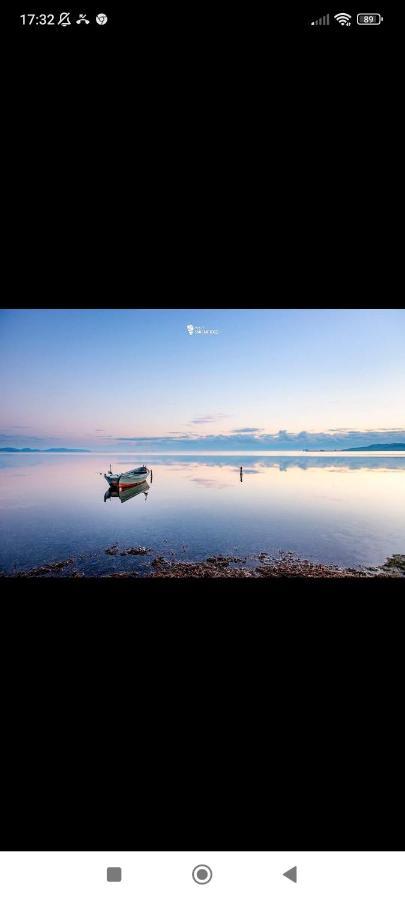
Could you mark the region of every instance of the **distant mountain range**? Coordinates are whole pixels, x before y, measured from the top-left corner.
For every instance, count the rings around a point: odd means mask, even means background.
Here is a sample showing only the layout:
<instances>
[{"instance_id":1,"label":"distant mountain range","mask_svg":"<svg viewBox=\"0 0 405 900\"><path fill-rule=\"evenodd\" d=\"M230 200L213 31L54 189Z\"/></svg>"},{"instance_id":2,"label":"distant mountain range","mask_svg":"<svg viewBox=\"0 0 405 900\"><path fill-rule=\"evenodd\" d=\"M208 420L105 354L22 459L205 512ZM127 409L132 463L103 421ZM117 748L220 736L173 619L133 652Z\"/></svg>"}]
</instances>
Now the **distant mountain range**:
<instances>
[{"instance_id":1,"label":"distant mountain range","mask_svg":"<svg viewBox=\"0 0 405 900\"><path fill-rule=\"evenodd\" d=\"M40 453L41 452L45 453L49 452L58 453L66 452L73 453L90 453L91 451L84 449L62 448L37 449L29 448L2 447L1 447L0 448L0 452L29 452L31 453L36 452Z\"/></svg>"},{"instance_id":2,"label":"distant mountain range","mask_svg":"<svg viewBox=\"0 0 405 900\"><path fill-rule=\"evenodd\" d=\"M346 448L335 448L326 450L323 448L316 448L312 450L305 448L304 452L321 452L325 453L365 451L405 451L405 443L389 443L385 444L372 444L365 446ZM9 447L0 447L0 452L17 453L89 453L94 452L87 449L75 448L59 448L37 449L27 447L23 448Z\"/></svg>"},{"instance_id":3,"label":"distant mountain range","mask_svg":"<svg viewBox=\"0 0 405 900\"><path fill-rule=\"evenodd\" d=\"M386 450L395 451L405 451L405 443L393 443L389 444L373 444L366 446L348 448L348 450L353 451L366 451L364 450L373 451L382 451Z\"/></svg>"},{"instance_id":4,"label":"distant mountain range","mask_svg":"<svg viewBox=\"0 0 405 900\"><path fill-rule=\"evenodd\" d=\"M311 450L305 448L303 452L310 452L314 453L318 452L331 453L362 451L405 451L405 443L388 443L386 444L373 444L365 446L346 448L331 448L327 450L318 448Z\"/></svg>"}]
</instances>

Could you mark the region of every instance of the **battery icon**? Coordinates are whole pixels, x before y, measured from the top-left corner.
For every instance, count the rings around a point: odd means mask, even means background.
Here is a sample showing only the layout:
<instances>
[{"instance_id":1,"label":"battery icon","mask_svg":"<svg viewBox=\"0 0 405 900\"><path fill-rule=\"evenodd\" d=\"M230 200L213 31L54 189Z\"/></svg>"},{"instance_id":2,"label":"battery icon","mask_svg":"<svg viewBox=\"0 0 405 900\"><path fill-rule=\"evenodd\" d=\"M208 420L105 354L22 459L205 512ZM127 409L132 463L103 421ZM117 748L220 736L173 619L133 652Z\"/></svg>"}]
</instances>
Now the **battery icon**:
<instances>
[{"instance_id":1,"label":"battery icon","mask_svg":"<svg viewBox=\"0 0 405 900\"><path fill-rule=\"evenodd\" d=\"M357 14L357 25L379 25L383 20L383 16L377 13L372 14Z\"/></svg>"}]
</instances>

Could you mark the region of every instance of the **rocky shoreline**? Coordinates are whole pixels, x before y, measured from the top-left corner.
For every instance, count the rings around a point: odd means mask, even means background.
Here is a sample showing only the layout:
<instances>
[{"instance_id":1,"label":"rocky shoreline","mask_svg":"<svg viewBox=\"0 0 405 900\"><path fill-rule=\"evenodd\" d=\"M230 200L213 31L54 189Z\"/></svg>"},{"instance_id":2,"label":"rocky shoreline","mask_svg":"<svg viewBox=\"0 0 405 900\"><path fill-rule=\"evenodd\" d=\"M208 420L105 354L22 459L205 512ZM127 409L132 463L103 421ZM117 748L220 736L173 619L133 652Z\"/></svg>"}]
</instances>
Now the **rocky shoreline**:
<instances>
[{"instance_id":1,"label":"rocky shoreline","mask_svg":"<svg viewBox=\"0 0 405 900\"><path fill-rule=\"evenodd\" d=\"M183 561L157 556L147 562L147 566L141 570L137 569L113 572L93 572L89 575L80 570L80 564L72 558L40 566L24 571L16 571L11 574L0 573L7 578L31 578L54 577L77 578L248 578L390 578L405 577L405 555L399 554L389 557L381 567L346 568L299 558L291 552L282 552L275 558L264 550L256 554L243 557L231 556L210 556L201 561ZM132 547L119 550L117 544L105 549L104 553L109 556L149 556L152 552L151 548L141 547Z\"/></svg>"}]
</instances>

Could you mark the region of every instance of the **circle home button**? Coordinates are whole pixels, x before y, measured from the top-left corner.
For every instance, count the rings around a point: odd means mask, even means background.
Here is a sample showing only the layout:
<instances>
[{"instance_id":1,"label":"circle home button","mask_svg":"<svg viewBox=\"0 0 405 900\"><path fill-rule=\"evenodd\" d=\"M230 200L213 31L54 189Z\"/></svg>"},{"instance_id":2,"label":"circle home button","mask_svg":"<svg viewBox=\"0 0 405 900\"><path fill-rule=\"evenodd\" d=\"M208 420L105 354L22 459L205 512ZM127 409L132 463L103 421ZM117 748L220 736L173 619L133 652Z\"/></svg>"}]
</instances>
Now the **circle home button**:
<instances>
[{"instance_id":1,"label":"circle home button","mask_svg":"<svg viewBox=\"0 0 405 900\"><path fill-rule=\"evenodd\" d=\"M198 885L207 884L212 878L212 871L209 866L205 865L199 865L194 868L192 875L193 879Z\"/></svg>"}]
</instances>

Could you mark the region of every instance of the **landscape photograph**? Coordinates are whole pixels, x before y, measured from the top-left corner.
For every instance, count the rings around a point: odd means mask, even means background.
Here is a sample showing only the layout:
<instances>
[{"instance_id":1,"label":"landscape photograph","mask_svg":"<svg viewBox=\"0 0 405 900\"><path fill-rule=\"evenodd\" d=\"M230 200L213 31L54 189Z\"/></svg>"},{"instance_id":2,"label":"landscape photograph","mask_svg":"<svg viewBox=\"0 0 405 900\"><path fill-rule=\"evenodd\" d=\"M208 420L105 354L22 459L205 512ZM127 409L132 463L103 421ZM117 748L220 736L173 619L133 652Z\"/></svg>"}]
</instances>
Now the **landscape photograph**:
<instances>
[{"instance_id":1,"label":"landscape photograph","mask_svg":"<svg viewBox=\"0 0 405 900\"><path fill-rule=\"evenodd\" d=\"M2 309L0 315L2 394L0 420L0 576L5 579L231 579L318 578L401 579L405 574L405 311L400 309L109 308L94 309Z\"/></svg>"}]
</instances>

